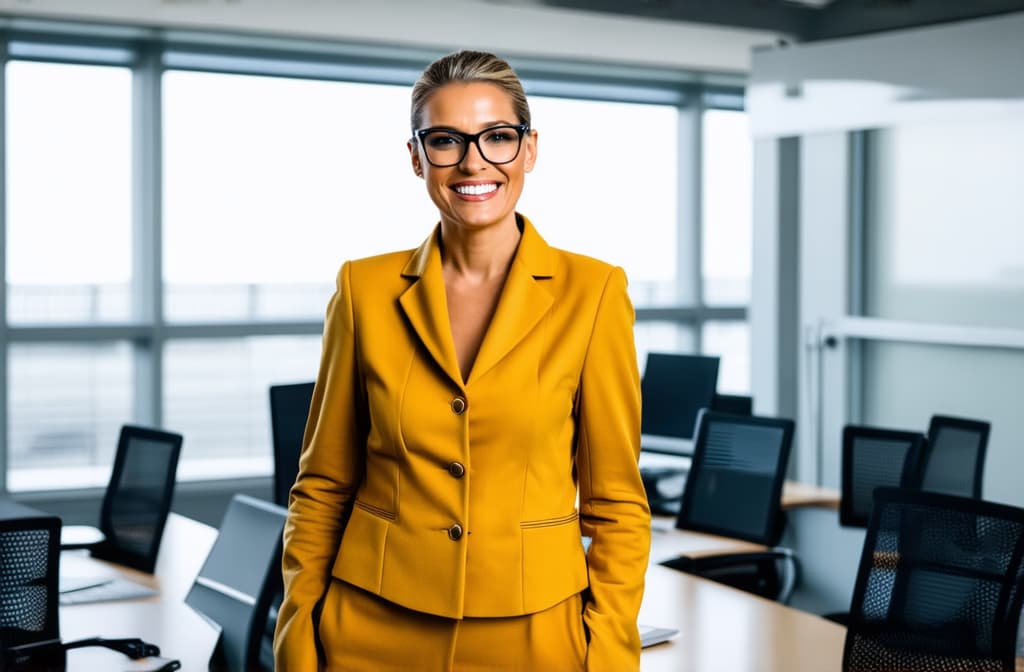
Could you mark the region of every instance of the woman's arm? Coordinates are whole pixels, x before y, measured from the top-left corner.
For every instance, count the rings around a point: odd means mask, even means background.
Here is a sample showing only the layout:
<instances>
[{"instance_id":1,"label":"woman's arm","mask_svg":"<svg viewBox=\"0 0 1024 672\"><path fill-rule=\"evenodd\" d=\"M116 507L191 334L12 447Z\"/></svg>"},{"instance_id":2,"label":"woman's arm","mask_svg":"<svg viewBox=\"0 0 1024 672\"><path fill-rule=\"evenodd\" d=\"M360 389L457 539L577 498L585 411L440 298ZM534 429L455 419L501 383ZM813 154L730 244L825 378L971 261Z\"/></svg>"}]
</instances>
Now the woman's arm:
<instances>
[{"instance_id":1,"label":"woman's arm","mask_svg":"<svg viewBox=\"0 0 1024 672\"><path fill-rule=\"evenodd\" d=\"M345 262L338 275L336 291L329 303L325 321L322 358L304 436L304 443L297 480L291 491L283 547L284 600L279 610L275 638L275 669L279 672L308 672L318 669L317 638L314 628L313 610L326 590L351 502L363 474L366 427L365 395L356 355L350 264Z\"/></svg>"},{"instance_id":2,"label":"woman's arm","mask_svg":"<svg viewBox=\"0 0 1024 672\"><path fill-rule=\"evenodd\" d=\"M578 461L582 534L593 538L587 556L591 597L584 610L584 620L590 635L586 665L587 672L627 672L639 669L640 644L637 623L650 547L650 512L638 468L641 410L638 372L633 333L634 312L626 290L626 276L619 267L609 274L597 312L583 367L578 402Z\"/></svg>"}]
</instances>

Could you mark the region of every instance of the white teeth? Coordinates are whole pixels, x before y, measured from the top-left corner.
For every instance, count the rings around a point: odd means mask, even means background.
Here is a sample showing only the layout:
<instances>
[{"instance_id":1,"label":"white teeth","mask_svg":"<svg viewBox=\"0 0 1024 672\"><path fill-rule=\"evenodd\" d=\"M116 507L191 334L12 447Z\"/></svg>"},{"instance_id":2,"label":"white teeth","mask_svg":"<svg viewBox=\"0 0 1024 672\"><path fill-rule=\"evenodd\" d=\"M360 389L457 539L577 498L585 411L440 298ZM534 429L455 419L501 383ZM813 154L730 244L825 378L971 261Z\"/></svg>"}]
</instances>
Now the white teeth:
<instances>
[{"instance_id":1,"label":"white teeth","mask_svg":"<svg viewBox=\"0 0 1024 672\"><path fill-rule=\"evenodd\" d=\"M458 185L454 187L456 192L465 195L479 195L489 193L495 191L498 186L494 183L488 183L490 184L470 185Z\"/></svg>"}]
</instances>

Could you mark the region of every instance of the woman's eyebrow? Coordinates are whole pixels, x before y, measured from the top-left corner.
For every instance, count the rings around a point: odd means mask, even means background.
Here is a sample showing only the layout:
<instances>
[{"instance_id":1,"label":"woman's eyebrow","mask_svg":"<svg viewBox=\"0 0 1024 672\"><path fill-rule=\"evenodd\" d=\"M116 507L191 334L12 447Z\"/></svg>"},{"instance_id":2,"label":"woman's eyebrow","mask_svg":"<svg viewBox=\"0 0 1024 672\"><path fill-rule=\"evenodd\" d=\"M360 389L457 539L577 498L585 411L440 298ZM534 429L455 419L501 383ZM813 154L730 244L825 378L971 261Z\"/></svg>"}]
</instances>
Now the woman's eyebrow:
<instances>
[{"instance_id":1,"label":"woman's eyebrow","mask_svg":"<svg viewBox=\"0 0 1024 672\"><path fill-rule=\"evenodd\" d=\"M480 127L481 131L497 126L504 126L517 125L519 122L511 122L503 120L492 121L484 122ZM455 126L442 124L427 127L434 130L445 130L456 131L464 133L469 133Z\"/></svg>"}]
</instances>

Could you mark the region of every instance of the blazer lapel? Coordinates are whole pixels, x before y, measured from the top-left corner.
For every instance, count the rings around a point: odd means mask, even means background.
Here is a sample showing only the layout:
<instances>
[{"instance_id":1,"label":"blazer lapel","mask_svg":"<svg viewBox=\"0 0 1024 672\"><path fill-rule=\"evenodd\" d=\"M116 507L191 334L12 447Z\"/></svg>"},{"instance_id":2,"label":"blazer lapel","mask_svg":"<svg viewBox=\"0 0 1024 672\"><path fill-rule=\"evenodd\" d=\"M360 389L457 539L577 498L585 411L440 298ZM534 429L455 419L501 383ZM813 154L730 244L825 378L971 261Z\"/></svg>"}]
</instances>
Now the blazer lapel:
<instances>
[{"instance_id":1,"label":"blazer lapel","mask_svg":"<svg viewBox=\"0 0 1024 672\"><path fill-rule=\"evenodd\" d=\"M552 277L553 269L552 250L536 231L528 219L522 217L523 233L494 315L485 336L471 370L467 385L484 375L530 333L553 303L553 297L544 286L544 280Z\"/></svg>"},{"instance_id":2,"label":"blazer lapel","mask_svg":"<svg viewBox=\"0 0 1024 672\"><path fill-rule=\"evenodd\" d=\"M409 322L428 351L447 376L462 389L463 383L454 348L448 316L447 303L438 244L439 226L428 239L413 253L402 272L403 276L417 279L399 298L399 302Z\"/></svg>"}]
</instances>

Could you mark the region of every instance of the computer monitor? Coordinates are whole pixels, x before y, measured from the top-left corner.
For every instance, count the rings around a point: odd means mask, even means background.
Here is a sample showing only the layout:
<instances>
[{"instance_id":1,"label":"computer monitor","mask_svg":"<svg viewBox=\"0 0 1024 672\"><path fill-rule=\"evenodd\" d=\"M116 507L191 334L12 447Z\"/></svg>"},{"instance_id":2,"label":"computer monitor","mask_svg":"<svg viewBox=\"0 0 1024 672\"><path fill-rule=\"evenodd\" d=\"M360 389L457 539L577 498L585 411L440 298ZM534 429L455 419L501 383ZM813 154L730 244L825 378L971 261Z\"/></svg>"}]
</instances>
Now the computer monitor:
<instances>
[{"instance_id":1,"label":"computer monitor","mask_svg":"<svg viewBox=\"0 0 1024 672\"><path fill-rule=\"evenodd\" d=\"M692 440L697 417L701 409L710 408L716 391L720 357L715 356L668 353L649 353L641 386L642 395L641 448L649 452L688 455L692 453ZM676 441L657 441L666 436Z\"/></svg>"}]
</instances>

